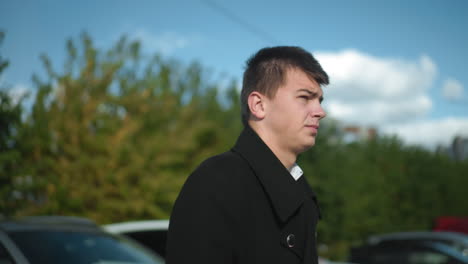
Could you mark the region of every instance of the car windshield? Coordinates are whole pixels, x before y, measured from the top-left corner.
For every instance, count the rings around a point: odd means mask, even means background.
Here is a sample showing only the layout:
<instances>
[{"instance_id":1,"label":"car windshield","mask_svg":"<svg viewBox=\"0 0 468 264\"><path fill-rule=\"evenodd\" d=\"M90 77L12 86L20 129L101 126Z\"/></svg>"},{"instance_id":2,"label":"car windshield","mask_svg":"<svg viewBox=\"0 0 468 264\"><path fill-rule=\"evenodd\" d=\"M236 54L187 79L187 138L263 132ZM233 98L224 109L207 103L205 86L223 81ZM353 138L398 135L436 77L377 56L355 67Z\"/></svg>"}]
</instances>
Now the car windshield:
<instances>
[{"instance_id":1,"label":"car windshield","mask_svg":"<svg viewBox=\"0 0 468 264\"><path fill-rule=\"evenodd\" d=\"M164 261L148 252L144 249L129 241L119 237L111 236L106 234L93 232L53 231L18 231L9 234L31 264L48 263L52 264L56 263L81 264L108 264L112 263L125 264L135 263L154 264L164 263Z\"/></svg>"}]
</instances>

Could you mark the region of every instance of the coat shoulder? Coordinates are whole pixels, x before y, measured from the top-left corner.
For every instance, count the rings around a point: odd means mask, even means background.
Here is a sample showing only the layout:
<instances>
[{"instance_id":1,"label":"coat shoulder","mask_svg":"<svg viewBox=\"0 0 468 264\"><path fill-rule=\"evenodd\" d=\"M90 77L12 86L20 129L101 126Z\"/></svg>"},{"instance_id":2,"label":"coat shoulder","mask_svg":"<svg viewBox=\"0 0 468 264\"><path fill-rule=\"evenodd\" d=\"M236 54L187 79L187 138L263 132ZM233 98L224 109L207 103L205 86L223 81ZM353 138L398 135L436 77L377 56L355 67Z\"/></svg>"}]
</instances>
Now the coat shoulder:
<instances>
[{"instance_id":1,"label":"coat shoulder","mask_svg":"<svg viewBox=\"0 0 468 264\"><path fill-rule=\"evenodd\" d=\"M248 170L248 163L239 155L232 151L228 151L223 153L209 158L200 164L200 165L195 171L195 172L199 171L217 174L218 175L226 175L230 172L236 172L240 170L240 169L244 170Z\"/></svg>"},{"instance_id":2,"label":"coat shoulder","mask_svg":"<svg viewBox=\"0 0 468 264\"><path fill-rule=\"evenodd\" d=\"M248 164L244 159L237 154L231 151L228 151L209 158L200 164L189 177L187 180L186 185L196 185L201 189L213 189L217 192L230 191L244 187L250 180L254 180L253 173Z\"/></svg>"}]
</instances>

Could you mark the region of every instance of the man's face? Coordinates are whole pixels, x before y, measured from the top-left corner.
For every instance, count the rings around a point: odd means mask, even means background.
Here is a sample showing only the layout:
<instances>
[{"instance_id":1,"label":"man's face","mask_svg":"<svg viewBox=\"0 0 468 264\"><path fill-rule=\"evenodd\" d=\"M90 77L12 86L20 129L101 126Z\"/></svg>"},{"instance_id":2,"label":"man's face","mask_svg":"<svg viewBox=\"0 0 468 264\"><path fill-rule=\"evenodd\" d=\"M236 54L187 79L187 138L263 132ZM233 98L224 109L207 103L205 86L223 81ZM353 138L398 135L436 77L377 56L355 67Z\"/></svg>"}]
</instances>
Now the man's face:
<instances>
[{"instance_id":1,"label":"man's face","mask_svg":"<svg viewBox=\"0 0 468 264\"><path fill-rule=\"evenodd\" d=\"M267 99L265 120L266 127L270 130L272 142L279 150L291 152L298 154L313 146L318 132L319 122L326 114L321 105L323 97L323 92L319 84L314 80L308 77L303 71L296 69L287 70L285 84L279 87L273 99Z\"/></svg>"}]
</instances>

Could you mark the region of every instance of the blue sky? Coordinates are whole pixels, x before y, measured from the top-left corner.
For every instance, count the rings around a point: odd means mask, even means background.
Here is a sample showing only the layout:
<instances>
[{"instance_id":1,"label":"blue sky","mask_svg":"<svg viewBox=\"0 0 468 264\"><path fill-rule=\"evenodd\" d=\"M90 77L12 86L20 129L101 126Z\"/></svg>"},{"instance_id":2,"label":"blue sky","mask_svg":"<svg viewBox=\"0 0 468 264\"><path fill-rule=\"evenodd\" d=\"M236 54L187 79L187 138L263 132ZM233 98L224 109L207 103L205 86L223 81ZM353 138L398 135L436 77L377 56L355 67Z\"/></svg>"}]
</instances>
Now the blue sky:
<instances>
[{"instance_id":1,"label":"blue sky","mask_svg":"<svg viewBox=\"0 0 468 264\"><path fill-rule=\"evenodd\" d=\"M325 88L325 106L330 116L347 124L377 127L380 133L397 134L407 143L433 147L439 144L448 144L455 135L468 136L468 77L466 66L468 59L468 34L466 28L468 24L468 0L433 1L429 0L399 1L310 1L294 0L286 2L273 0L249 1L196 0L150 1L94 0L70 1L1 0L0 5L0 30L7 32L0 53L10 61L10 65L0 81L9 85L14 93L32 89L31 78L33 73L44 73L38 57L42 53L47 53L56 69L64 64L66 38L79 38L80 32L87 31L99 48L108 48L123 34L141 40L146 53L159 52L187 63L196 59L216 75L235 78L240 82L245 60L259 48L275 45L299 45L315 54L331 78L331 84Z\"/></svg>"}]
</instances>

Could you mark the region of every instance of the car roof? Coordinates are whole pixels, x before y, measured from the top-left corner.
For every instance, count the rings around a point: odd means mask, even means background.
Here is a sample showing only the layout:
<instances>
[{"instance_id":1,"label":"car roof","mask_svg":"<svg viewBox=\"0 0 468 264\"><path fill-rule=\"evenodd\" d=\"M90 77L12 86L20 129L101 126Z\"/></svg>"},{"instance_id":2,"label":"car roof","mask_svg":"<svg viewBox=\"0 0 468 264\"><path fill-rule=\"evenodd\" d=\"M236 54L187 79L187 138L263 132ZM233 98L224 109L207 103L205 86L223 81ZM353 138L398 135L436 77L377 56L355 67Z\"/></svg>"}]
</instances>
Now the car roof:
<instances>
[{"instance_id":1,"label":"car roof","mask_svg":"<svg viewBox=\"0 0 468 264\"><path fill-rule=\"evenodd\" d=\"M145 220L141 221L132 221L116 223L101 226L107 231L113 233L117 233L117 234L130 232L149 231L167 230L169 225L169 220Z\"/></svg>"},{"instance_id":2,"label":"car roof","mask_svg":"<svg viewBox=\"0 0 468 264\"><path fill-rule=\"evenodd\" d=\"M56 229L65 230L92 230L97 231L101 230L99 226L91 220L86 218L70 216L30 216L16 219L0 220L0 229L4 230L7 232L17 231L34 230L58 230Z\"/></svg>"},{"instance_id":3,"label":"car roof","mask_svg":"<svg viewBox=\"0 0 468 264\"><path fill-rule=\"evenodd\" d=\"M452 232L431 232L421 231L419 232L402 232L392 233L380 235L376 235L369 237L368 244L375 244L386 241L399 240L442 240L452 241L454 242L461 243L468 246L468 235L460 233Z\"/></svg>"}]
</instances>

